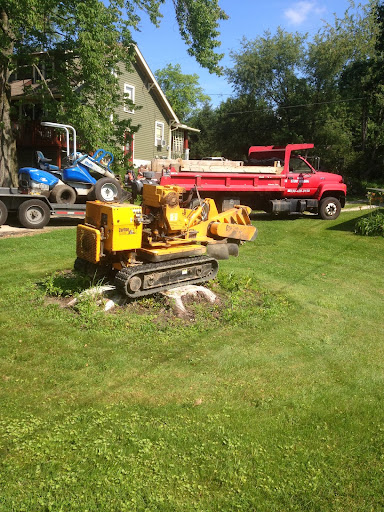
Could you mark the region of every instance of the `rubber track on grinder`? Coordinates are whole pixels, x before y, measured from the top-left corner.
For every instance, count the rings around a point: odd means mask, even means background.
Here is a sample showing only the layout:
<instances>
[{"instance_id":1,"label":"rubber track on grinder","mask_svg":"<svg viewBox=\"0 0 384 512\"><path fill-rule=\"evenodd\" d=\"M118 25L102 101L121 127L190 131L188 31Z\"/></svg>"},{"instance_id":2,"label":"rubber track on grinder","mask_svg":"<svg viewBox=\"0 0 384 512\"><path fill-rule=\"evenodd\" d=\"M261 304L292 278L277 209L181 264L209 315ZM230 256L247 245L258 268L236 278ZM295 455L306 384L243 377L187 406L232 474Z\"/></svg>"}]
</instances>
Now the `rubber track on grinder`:
<instances>
[{"instance_id":1,"label":"rubber track on grinder","mask_svg":"<svg viewBox=\"0 0 384 512\"><path fill-rule=\"evenodd\" d=\"M205 256L186 258L157 263L150 263L137 266L124 268L117 273L114 281L117 289L121 291L130 298L136 298L160 292L183 285L192 284L200 284L208 281L212 279L217 275L218 269L218 262L213 258Z\"/></svg>"}]
</instances>

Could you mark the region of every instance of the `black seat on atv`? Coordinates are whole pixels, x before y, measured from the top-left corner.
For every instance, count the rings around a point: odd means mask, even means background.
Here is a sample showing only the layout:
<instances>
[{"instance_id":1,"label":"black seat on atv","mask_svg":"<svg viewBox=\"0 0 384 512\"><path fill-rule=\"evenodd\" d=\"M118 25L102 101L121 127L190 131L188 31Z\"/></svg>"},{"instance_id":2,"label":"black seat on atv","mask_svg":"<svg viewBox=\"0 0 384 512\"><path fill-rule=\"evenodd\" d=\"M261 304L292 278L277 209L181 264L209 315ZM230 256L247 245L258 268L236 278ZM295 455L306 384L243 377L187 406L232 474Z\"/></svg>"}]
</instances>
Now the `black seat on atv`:
<instances>
[{"instance_id":1,"label":"black seat on atv","mask_svg":"<svg viewBox=\"0 0 384 512\"><path fill-rule=\"evenodd\" d=\"M46 158L41 151L36 151L37 162L40 163L40 162L44 163L48 163L52 161L52 159Z\"/></svg>"}]
</instances>

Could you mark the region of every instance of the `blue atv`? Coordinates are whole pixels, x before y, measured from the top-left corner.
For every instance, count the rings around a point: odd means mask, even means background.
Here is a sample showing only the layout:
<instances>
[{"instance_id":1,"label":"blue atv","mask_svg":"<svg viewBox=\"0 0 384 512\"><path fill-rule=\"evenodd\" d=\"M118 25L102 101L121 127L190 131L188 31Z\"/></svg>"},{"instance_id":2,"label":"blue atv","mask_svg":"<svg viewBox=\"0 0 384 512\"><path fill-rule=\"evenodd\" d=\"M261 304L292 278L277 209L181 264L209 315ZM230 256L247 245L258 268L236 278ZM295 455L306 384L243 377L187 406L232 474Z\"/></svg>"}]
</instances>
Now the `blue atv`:
<instances>
[{"instance_id":1,"label":"blue atv","mask_svg":"<svg viewBox=\"0 0 384 512\"><path fill-rule=\"evenodd\" d=\"M92 157L86 154L76 153L76 131L72 126L46 122L41 125L65 129L67 136L67 155L70 165L62 169L51 164L49 159L45 158L42 152L37 151L37 158L40 169L26 167L19 169L19 186L22 190L34 194L43 194L53 203L65 204L72 204L76 202L84 202L97 199L104 202L121 201L123 192L120 184L111 170L110 165L113 161L113 154L103 149L97 150ZM69 130L73 131L73 153L70 155L69 142Z\"/></svg>"}]
</instances>

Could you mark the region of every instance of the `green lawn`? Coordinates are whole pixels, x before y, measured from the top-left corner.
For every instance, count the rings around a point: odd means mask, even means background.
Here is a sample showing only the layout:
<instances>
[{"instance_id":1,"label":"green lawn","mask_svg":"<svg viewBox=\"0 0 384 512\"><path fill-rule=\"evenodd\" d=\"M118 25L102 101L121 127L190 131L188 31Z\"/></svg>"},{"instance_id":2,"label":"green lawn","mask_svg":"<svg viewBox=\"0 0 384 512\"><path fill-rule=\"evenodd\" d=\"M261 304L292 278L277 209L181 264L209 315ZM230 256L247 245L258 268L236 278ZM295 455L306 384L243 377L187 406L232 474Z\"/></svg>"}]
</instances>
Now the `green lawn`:
<instances>
[{"instance_id":1,"label":"green lawn","mask_svg":"<svg viewBox=\"0 0 384 512\"><path fill-rule=\"evenodd\" d=\"M65 229L25 238L0 239L0 317L1 333L0 384L0 511L181 511L384 511L384 319L384 238L359 237L353 233L354 221L368 212L343 212L337 221L327 222L311 217L269 221L264 215L254 219L260 233L257 240L242 247L239 258L221 262L218 282L211 285L222 297L222 303L212 307L199 304L193 309L194 321L175 318L161 298L149 298L106 315L87 302L76 312L46 302L41 284L47 274L71 268L75 255L75 229Z\"/></svg>"}]
</instances>

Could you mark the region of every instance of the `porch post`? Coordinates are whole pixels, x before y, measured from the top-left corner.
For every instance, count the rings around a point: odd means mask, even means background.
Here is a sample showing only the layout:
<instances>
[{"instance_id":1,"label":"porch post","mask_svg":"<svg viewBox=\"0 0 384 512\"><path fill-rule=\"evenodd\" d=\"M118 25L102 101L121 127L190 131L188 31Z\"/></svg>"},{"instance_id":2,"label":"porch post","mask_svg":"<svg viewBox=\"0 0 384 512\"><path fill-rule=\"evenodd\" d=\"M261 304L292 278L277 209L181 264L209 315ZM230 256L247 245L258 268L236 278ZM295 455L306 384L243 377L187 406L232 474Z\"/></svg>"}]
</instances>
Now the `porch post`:
<instances>
[{"instance_id":1,"label":"porch post","mask_svg":"<svg viewBox=\"0 0 384 512\"><path fill-rule=\"evenodd\" d=\"M189 151L188 138L188 134L187 130L184 130L184 148L185 160L189 160Z\"/></svg>"},{"instance_id":2,"label":"porch post","mask_svg":"<svg viewBox=\"0 0 384 512\"><path fill-rule=\"evenodd\" d=\"M169 136L168 153L168 159L171 160L172 154L172 134L171 123L169 123Z\"/></svg>"}]
</instances>

